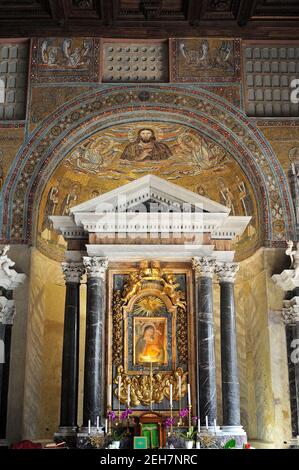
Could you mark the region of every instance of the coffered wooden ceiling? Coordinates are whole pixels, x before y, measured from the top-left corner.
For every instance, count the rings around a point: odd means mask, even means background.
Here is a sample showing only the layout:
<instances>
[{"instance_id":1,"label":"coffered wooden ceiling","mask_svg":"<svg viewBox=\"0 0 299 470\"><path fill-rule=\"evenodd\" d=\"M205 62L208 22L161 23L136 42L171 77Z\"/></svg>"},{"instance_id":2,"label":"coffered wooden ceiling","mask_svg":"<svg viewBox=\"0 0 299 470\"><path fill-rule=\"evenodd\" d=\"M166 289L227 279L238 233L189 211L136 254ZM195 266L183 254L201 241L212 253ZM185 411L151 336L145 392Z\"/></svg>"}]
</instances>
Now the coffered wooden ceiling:
<instances>
[{"instance_id":1,"label":"coffered wooden ceiling","mask_svg":"<svg viewBox=\"0 0 299 470\"><path fill-rule=\"evenodd\" d=\"M249 38L279 38L283 39L299 38L299 0L35 0L0 0L0 37L21 37L49 35L94 35L106 37L127 37L146 38L172 36L235 36Z\"/></svg>"}]
</instances>

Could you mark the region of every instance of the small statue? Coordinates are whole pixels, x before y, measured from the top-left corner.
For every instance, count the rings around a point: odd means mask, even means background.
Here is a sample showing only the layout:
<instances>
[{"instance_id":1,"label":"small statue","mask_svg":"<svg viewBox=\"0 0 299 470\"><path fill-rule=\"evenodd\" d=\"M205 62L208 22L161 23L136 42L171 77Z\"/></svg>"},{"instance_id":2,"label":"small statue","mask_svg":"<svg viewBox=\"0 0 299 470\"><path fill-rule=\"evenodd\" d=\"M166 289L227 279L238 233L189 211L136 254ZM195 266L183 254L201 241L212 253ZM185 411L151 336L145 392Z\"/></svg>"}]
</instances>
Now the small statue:
<instances>
[{"instance_id":1,"label":"small statue","mask_svg":"<svg viewBox=\"0 0 299 470\"><path fill-rule=\"evenodd\" d=\"M14 262L8 258L7 253L9 251L10 247L10 245L5 245L3 249L1 250L0 251L0 270L2 269L8 277L11 277L13 274L13 272L9 269L16 264Z\"/></svg>"},{"instance_id":2,"label":"small statue","mask_svg":"<svg viewBox=\"0 0 299 470\"><path fill-rule=\"evenodd\" d=\"M297 242L296 250L293 250L293 248L294 244L292 240L288 240L290 241L287 241L287 250L286 248L285 254L289 256L291 259L291 268L295 269L294 270L294 275L295 279L298 275L299 277L299 242Z\"/></svg>"}]
</instances>

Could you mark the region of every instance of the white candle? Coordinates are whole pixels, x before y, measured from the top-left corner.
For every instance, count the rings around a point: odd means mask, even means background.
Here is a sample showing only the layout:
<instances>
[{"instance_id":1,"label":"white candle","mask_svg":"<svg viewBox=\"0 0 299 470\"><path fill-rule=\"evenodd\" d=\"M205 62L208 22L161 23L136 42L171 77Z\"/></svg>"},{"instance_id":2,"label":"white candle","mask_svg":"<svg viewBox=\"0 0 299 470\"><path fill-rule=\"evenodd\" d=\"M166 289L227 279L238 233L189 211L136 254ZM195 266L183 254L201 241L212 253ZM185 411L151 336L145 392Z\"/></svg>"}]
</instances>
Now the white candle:
<instances>
[{"instance_id":1,"label":"white candle","mask_svg":"<svg viewBox=\"0 0 299 470\"><path fill-rule=\"evenodd\" d=\"M198 420L198 429L200 432L200 425L201 427L200 419L199 417Z\"/></svg>"},{"instance_id":2,"label":"white candle","mask_svg":"<svg viewBox=\"0 0 299 470\"><path fill-rule=\"evenodd\" d=\"M296 175L295 164L293 163L291 163L292 173L294 175Z\"/></svg>"},{"instance_id":3,"label":"white candle","mask_svg":"<svg viewBox=\"0 0 299 470\"><path fill-rule=\"evenodd\" d=\"M206 428L208 431L208 416L205 417L206 424Z\"/></svg>"},{"instance_id":4,"label":"white candle","mask_svg":"<svg viewBox=\"0 0 299 470\"><path fill-rule=\"evenodd\" d=\"M188 404L190 407L191 403L191 394L190 383L188 383Z\"/></svg>"},{"instance_id":5,"label":"white candle","mask_svg":"<svg viewBox=\"0 0 299 470\"><path fill-rule=\"evenodd\" d=\"M173 404L173 399L172 386L172 382L170 385L170 404L171 408Z\"/></svg>"},{"instance_id":6,"label":"white candle","mask_svg":"<svg viewBox=\"0 0 299 470\"><path fill-rule=\"evenodd\" d=\"M108 420L106 417L105 422L105 432L107 435L108 431Z\"/></svg>"},{"instance_id":7,"label":"white candle","mask_svg":"<svg viewBox=\"0 0 299 470\"><path fill-rule=\"evenodd\" d=\"M88 420L88 434L92 433L91 432L91 422L92 421Z\"/></svg>"},{"instance_id":8,"label":"white candle","mask_svg":"<svg viewBox=\"0 0 299 470\"><path fill-rule=\"evenodd\" d=\"M99 429L99 416L97 416L96 421L96 426L98 432Z\"/></svg>"},{"instance_id":9,"label":"white candle","mask_svg":"<svg viewBox=\"0 0 299 470\"><path fill-rule=\"evenodd\" d=\"M178 379L179 395L179 398L181 398L181 384L182 386L181 381L181 376L179 376Z\"/></svg>"},{"instance_id":10,"label":"white candle","mask_svg":"<svg viewBox=\"0 0 299 470\"><path fill-rule=\"evenodd\" d=\"M216 419L214 419L214 432L216 435Z\"/></svg>"},{"instance_id":11,"label":"white candle","mask_svg":"<svg viewBox=\"0 0 299 470\"><path fill-rule=\"evenodd\" d=\"M129 409L130 403L130 384L128 384L128 388L127 399L127 405Z\"/></svg>"}]
</instances>

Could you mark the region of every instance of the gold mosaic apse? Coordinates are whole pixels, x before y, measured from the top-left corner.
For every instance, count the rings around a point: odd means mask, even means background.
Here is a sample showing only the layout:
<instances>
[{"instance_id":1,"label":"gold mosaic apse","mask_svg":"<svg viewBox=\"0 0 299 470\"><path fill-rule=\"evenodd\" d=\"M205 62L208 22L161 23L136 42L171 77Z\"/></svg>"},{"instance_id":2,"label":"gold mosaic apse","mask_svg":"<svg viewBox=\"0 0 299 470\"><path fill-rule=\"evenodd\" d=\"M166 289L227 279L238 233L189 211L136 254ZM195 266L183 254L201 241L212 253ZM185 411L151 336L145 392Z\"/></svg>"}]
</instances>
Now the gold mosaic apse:
<instances>
[{"instance_id":1,"label":"gold mosaic apse","mask_svg":"<svg viewBox=\"0 0 299 470\"><path fill-rule=\"evenodd\" d=\"M251 185L240 167L229 153L217 143L190 127L160 122L140 122L114 126L93 134L70 151L52 175L45 188L40 204L38 228L38 248L53 259L61 260L66 246L61 236L56 235L47 216L52 215L68 215L71 207L112 190L147 174L153 174L221 203L231 208L231 215L251 215L252 220L236 247L239 260L253 253L259 244L259 230L257 206Z\"/></svg>"}]
</instances>

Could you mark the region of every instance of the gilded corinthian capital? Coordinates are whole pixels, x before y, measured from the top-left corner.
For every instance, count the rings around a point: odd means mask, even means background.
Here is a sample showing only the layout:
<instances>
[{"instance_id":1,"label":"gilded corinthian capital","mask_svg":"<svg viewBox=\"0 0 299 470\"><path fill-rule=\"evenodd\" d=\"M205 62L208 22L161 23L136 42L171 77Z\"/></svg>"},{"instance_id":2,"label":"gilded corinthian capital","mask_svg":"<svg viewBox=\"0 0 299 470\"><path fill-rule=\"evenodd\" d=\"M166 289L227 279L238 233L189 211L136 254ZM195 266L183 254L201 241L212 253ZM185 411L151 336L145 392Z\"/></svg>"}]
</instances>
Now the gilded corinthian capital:
<instances>
[{"instance_id":1,"label":"gilded corinthian capital","mask_svg":"<svg viewBox=\"0 0 299 470\"><path fill-rule=\"evenodd\" d=\"M215 271L216 260L214 258L206 257L196 257L192 258L192 266L195 273L196 278L203 277L210 277L212 278Z\"/></svg>"},{"instance_id":2,"label":"gilded corinthian capital","mask_svg":"<svg viewBox=\"0 0 299 470\"><path fill-rule=\"evenodd\" d=\"M219 282L225 282L234 283L235 281L236 275L239 269L239 265L238 263L230 262L217 262L216 265L216 272Z\"/></svg>"},{"instance_id":3,"label":"gilded corinthian capital","mask_svg":"<svg viewBox=\"0 0 299 470\"><path fill-rule=\"evenodd\" d=\"M95 257L83 257L83 263L85 267L87 275L90 278L100 278L104 279L108 265L108 259L105 257L99 257L93 256Z\"/></svg>"}]
</instances>

